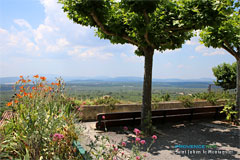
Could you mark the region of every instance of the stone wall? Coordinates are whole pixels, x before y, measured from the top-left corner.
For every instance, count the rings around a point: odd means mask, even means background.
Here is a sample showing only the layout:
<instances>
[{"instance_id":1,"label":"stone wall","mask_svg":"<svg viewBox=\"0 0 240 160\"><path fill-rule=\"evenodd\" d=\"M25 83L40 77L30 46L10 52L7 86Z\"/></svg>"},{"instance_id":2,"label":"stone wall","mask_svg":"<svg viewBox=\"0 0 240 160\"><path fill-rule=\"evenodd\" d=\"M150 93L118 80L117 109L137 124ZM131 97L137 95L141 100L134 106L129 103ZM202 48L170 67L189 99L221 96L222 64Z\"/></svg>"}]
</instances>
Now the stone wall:
<instances>
[{"instance_id":1,"label":"stone wall","mask_svg":"<svg viewBox=\"0 0 240 160\"><path fill-rule=\"evenodd\" d=\"M112 109L108 106L85 106L81 107L81 116L83 121L95 121L98 113L105 113L124 112L128 112L137 111L141 111L141 104L120 104L114 106L114 109ZM152 106L152 110L165 109L181 108L185 108L181 102L176 101L174 102L162 102L157 104L153 104ZM203 100L203 101L195 101L193 107L210 106L212 105L208 102ZM223 100L219 100L217 103L217 105L222 105L226 102Z\"/></svg>"}]
</instances>

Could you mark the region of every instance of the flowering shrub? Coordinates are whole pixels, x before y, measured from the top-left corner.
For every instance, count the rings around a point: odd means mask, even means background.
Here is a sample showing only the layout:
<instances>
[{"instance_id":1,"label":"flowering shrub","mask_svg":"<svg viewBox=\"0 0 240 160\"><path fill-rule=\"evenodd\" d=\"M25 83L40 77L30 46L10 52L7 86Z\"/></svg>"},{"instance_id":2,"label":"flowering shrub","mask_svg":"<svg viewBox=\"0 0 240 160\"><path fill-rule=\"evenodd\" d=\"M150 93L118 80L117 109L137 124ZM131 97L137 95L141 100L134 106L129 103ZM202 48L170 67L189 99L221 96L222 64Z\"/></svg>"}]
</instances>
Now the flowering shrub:
<instances>
[{"instance_id":1,"label":"flowering shrub","mask_svg":"<svg viewBox=\"0 0 240 160\"><path fill-rule=\"evenodd\" d=\"M75 127L73 121L75 116L70 112L72 108L72 103L64 96L64 83L60 78L54 83L48 84L45 77L41 77L35 74L33 81L20 75L20 80L17 81L15 87L15 97L9 102L6 105L15 113L13 118L8 121L5 125L3 125L0 131L0 159L72 159L79 159L75 153L72 144L73 140L77 140L77 135L75 131Z\"/></svg>"},{"instance_id":2,"label":"flowering shrub","mask_svg":"<svg viewBox=\"0 0 240 160\"><path fill-rule=\"evenodd\" d=\"M116 160L144 160L147 156L146 154L142 154L141 151L142 151L144 146L147 145L146 140L142 139L141 140L142 135L140 130L136 128L132 131L135 133L135 141L127 142L123 141L116 145L116 142L110 140L108 137L104 136L95 136L95 141L91 141L89 145L90 149L88 152L92 159L101 160L109 160L107 159ZM149 152L150 149L152 145L156 142L158 136L154 135L152 137L152 141L148 146L146 151ZM125 147L130 146L131 150L132 151L127 151ZM128 133L128 128L124 126L124 131Z\"/></svg>"}]
</instances>

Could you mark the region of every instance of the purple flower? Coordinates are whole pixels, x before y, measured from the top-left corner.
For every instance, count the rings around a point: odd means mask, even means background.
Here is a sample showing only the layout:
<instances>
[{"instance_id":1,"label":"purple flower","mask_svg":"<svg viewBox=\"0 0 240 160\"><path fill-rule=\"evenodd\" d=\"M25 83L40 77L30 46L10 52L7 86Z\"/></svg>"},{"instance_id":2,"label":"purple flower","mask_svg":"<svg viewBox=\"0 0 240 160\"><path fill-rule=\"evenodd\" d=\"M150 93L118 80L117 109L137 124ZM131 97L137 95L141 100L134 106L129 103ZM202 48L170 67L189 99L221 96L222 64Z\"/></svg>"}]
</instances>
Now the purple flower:
<instances>
[{"instance_id":1,"label":"purple flower","mask_svg":"<svg viewBox=\"0 0 240 160\"><path fill-rule=\"evenodd\" d=\"M56 132L53 136L53 141L55 141L60 140L64 138L64 135L57 133Z\"/></svg>"}]
</instances>

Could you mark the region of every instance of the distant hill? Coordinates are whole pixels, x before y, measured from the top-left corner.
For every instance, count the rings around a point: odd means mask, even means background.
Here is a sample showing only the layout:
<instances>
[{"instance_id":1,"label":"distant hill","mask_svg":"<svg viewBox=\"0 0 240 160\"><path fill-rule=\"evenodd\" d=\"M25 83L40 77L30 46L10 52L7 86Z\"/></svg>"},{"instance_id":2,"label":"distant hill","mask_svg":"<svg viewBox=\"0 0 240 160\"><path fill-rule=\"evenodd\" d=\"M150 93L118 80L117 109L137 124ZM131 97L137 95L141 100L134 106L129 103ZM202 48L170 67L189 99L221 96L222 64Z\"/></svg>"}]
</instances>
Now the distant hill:
<instances>
[{"instance_id":1,"label":"distant hill","mask_svg":"<svg viewBox=\"0 0 240 160\"><path fill-rule=\"evenodd\" d=\"M63 76L62 78L64 79L66 83L72 83L87 82L99 82L97 81L106 82L141 82L143 81L143 77L103 77L105 76L99 77L75 77ZM191 79L159 79L153 78L153 82L204 82L213 83L214 79L210 78ZM20 78L18 77L0 77L0 84L9 84L14 83ZM50 82L55 81L57 77L61 77L60 76L54 75L47 75L47 80ZM30 77L32 77L31 75Z\"/></svg>"}]
</instances>

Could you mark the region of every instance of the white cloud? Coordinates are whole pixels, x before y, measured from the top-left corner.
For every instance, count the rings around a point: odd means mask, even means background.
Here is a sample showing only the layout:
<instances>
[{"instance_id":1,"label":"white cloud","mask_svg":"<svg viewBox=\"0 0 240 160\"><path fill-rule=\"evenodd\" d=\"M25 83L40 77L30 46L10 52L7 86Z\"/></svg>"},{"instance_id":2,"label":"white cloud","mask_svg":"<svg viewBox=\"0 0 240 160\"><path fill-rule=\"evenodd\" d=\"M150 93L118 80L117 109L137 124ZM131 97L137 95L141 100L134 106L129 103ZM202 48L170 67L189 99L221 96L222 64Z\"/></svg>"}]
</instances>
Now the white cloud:
<instances>
[{"instance_id":1,"label":"white cloud","mask_svg":"<svg viewBox=\"0 0 240 160\"><path fill-rule=\"evenodd\" d=\"M138 63L140 63L138 62L143 63L144 62L144 58L142 55L141 57L134 55L128 55L124 53L121 53L120 57L121 55L121 59L122 57L124 61Z\"/></svg>"},{"instance_id":2,"label":"white cloud","mask_svg":"<svg viewBox=\"0 0 240 160\"><path fill-rule=\"evenodd\" d=\"M29 29L32 29L31 25L25 20L23 19L15 19L14 22L21 27L25 27Z\"/></svg>"},{"instance_id":3,"label":"white cloud","mask_svg":"<svg viewBox=\"0 0 240 160\"><path fill-rule=\"evenodd\" d=\"M183 66L185 65L181 64L176 67L179 69L181 69L185 67Z\"/></svg>"},{"instance_id":4,"label":"white cloud","mask_svg":"<svg viewBox=\"0 0 240 160\"><path fill-rule=\"evenodd\" d=\"M226 55L227 53L225 51L221 50L216 50L218 51L210 52L211 53L207 52L203 53L203 56L208 56L221 55Z\"/></svg>"},{"instance_id":5,"label":"white cloud","mask_svg":"<svg viewBox=\"0 0 240 160\"><path fill-rule=\"evenodd\" d=\"M73 50L69 50L68 53L69 56L74 56L72 57L78 58L82 60L97 58L101 59L106 60L114 56L112 53L106 52L104 51L105 47L96 47L92 48L91 46L91 48L86 46L76 46L72 48L74 49Z\"/></svg>"},{"instance_id":6,"label":"white cloud","mask_svg":"<svg viewBox=\"0 0 240 160\"><path fill-rule=\"evenodd\" d=\"M189 59L194 59L196 57L194 56L189 56Z\"/></svg>"},{"instance_id":7,"label":"white cloud","mask_svg":"<svg viewBox=\"0 0 240 160\"><path fill-rule=\"evenodd\" d=\"M195 51L200 53L204 56L208 56L221 55L225 55L227 54L225 50L221 49L217 49L213 48L212 47L208 48L203 45L200 45L196 47L195 50Z\"/></svg>"}]
</instances>

